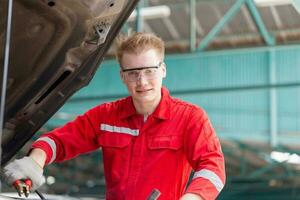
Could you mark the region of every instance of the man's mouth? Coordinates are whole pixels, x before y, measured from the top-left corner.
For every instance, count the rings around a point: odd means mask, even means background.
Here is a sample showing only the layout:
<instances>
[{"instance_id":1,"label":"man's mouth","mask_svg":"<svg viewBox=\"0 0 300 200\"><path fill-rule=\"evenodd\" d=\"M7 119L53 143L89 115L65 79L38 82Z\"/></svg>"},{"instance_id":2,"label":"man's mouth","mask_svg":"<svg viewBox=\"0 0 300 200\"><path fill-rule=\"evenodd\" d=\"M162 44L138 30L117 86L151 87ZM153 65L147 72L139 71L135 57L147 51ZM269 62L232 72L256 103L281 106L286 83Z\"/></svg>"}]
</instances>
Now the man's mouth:
<instances>
[{"instance_id":1,"label":"man's mouth","mask_svg":"<svg viewBox=\"0 0 300 200\"><path fill-rule=\"evenodd\" d=\"M143 93L151 91L153 89L140 89L135 91L138 93Z\"/></svg>"}]
</instances>

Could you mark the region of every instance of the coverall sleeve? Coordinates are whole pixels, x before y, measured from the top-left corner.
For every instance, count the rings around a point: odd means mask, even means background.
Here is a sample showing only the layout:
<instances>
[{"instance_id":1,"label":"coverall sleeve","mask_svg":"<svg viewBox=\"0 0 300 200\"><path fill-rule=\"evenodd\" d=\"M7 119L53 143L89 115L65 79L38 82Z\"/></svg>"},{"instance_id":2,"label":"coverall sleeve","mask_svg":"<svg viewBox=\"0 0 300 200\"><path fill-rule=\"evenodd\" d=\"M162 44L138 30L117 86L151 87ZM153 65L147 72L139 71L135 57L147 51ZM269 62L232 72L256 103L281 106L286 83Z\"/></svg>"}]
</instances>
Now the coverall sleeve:
<instances>
[{"instance_id":1,"label":"coverall sleeve","mask_svg":"<svg viewBox=\"0 0 300 200\"><path fill-rule=\"evenodd\" d=\"M68 123L62 127L57 128L52 131L42 135L39 139L32 144L32 148L39 148L45 151L47 156L46 160L46 164L49 164L54 161L59 162L70 159L80 154L89 152L95 150L99 147L97 140L96 132L99 125L100 121L99 115L101 106L98 106L77 117L75 120Z\"/></svg>"},{"instance_id":2,"label":"coverall sleeve","mask_svg":"<svg viewBox=\"0 0 300 200\"><path fill-rule=\"evenodd\" d=\"M219 140L205 112L198 107L191 112L188 123L185 138L184 147L186 152L187 158L194 171L195 172L191 182L187 188L186 193L192 193L200 195L203 199L208 200L212 200L216 198L224 186L225 182L225 169L224 158Z\"/></svg>"}]
</instances>

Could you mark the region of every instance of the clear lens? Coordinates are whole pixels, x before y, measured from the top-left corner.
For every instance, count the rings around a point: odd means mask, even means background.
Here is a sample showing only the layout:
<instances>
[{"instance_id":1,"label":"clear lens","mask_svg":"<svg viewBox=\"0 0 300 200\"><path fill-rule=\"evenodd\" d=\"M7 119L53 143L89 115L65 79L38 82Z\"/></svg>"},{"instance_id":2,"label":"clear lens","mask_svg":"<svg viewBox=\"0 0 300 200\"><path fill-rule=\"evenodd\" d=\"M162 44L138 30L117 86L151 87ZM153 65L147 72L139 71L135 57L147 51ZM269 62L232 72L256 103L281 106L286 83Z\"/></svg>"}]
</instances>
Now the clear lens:
<instances>
[{"instance_id":1,"label":"clear lens","mask_svg":"<svg viewBox=\"0 0 300 200\"><path fill-rule=\"evenodd\" d=\"M136 70L124 72L127 80L130 81L138 81L141 76L143 76L145 79L150 80L156 78L158 70L157 68L150 68L148 69Z\"/></svg>"},{"instance_id":2,"label":"clear lens","mask_svg":"<svg viewBox=\"0 0 300 200\"><path fill-rule=\"evenodd\" d=\"M160 63L156 66L143 67L137 68L126 69L126 67L122 67L123 69L123 74L124 74L127 81L129 81L133 82L138 81L141 76L148 80L154 79L157 77L158 71L160 67L163 63L164 62L158 62Z\"/></svg>"}]
</instances>

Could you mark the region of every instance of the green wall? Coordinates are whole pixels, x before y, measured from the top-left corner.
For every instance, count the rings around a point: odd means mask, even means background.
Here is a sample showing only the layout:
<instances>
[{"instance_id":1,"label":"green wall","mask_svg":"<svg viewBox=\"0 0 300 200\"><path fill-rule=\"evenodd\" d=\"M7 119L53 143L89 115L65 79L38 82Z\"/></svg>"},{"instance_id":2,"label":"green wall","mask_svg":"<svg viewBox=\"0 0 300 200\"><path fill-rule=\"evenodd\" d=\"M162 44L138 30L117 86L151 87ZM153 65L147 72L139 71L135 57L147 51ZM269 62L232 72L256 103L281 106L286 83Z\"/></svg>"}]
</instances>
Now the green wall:
<instances>
[{"instance_id":1,"label":"green wall","mask_svg":"<svg viewBox=\"0 0 300 200\"><path fill-rule=\"evenodd\" d=\"M276 144L293 143L299 143L300 137L300 46L285 46L281 47L243 49L175 55L168 55L165 60L167 67L167 77L164 82L174 96L189 101L202 107L207 111L219 136L224 139L237 140L254 140L269 143L273 140ZM118 65L115 61L109 60L103 62L90 84L71 98L59 112L68 113L73 115L82 113L89 108L100 103L113 100L126 95L127 91L120 79ZM55 126L66 122L54 116L46 125ZM271 136L272 129L276 134Z\"/></svg>"}]
</instances>

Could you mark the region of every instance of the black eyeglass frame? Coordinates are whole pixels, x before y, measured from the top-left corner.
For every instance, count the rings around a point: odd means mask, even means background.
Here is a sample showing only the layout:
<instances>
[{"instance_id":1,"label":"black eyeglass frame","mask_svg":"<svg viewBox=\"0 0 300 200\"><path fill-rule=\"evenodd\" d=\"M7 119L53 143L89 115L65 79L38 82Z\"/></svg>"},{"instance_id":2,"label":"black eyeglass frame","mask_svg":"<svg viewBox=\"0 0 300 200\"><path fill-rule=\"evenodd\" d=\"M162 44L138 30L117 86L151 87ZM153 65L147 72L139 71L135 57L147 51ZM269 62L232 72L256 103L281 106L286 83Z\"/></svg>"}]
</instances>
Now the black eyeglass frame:
<instances>
[{"instance_id":1,"label":"black eyeglass frame","mask_svg":"<svg viewBox=\"0 0 300 200\"><path fill-rule=\"evenodd\" d=\"M138 70L151 69L159 69L157 68L161 67L161 65L165 62L159 62L157 66L153 66L143 67L134 68L128 69L122 69L122 72L126 72Z\"/></svg>"}]
</instances>

